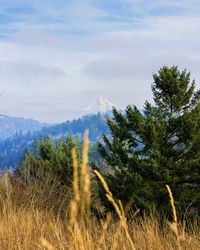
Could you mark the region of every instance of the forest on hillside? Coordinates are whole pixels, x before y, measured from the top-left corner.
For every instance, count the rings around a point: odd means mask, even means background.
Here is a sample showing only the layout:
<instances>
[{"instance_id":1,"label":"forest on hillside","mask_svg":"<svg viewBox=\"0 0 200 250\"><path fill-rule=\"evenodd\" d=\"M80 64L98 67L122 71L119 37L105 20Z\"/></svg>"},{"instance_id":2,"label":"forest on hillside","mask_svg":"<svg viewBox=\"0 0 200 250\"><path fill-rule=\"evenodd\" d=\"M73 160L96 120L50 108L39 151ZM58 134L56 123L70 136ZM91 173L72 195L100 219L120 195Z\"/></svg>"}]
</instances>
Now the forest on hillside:
<instances>
[{"instance_id":1,"label":"forest on hillside","mask_svg":"<svg viewBox=\"0 0 200 250\"><path fill-rule=\"evenodd\" d=\"M108 135L109 131L107 124L107 119L110 114L108 113L104 114L99 113L97 114L84 116L81 118L72 121L68 121L63 123L51 126L45 127L35 132L31 131L25 132L20 131L9 137L4 139L0 139L0 169L7 169L11 167L15 168L24 157L27 149L31 150L32 144L33 146L35 140L39 140L44 137L50 136L53 142L56 143L56 140L62 139L65 140L68 134L69 135L75 138L82 140L85 130L89 130L89 135L90 145L94 144L98 141L102 141L102 134Z\"/></svg>"}]
</instances>

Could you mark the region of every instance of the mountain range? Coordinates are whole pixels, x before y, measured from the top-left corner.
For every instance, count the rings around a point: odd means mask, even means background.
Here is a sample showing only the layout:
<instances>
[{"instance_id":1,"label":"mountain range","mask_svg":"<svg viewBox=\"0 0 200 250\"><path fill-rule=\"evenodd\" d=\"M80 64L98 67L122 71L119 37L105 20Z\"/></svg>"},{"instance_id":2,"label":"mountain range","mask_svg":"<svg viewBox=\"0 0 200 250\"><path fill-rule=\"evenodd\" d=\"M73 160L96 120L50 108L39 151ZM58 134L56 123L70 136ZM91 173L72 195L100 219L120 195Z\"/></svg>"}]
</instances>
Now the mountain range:
<instances>
[{"instance_id":1,"label":"mountain range","mask_svg":"<svg viewBox=\"0 0 200 250\"><path fill-rule=\"evenodd\" d=\"M107 119L110 114L102 113L98 113L98 114L82 116L84 117L76 119L72 121L67 121L63 123L47 127L44 127L40 130L32 132L30 130L27 132L22 131L18 132L7 138L0 140L0 169L6 169L11 167L12 168L16 166L22 158L24 154L26 148L30 148L35 139L41 139L41 137L50 136L54 142L59 139L66 139L67 134L74 137L78 136L81 140L86 130L89 130L89 141L91 144L98 141L98 140L102 141L102 134L109 135L109 130L107 124Z\"/></svg>"},{"instance_id":2,"label":"mountain range","mask_svg":"<svg viewBox=\"0 0 200 250\"><path fill-rule=\"evenodd\" d=\"M36 138L40 141L41 137L50 136L54 142L59 139L66 139L67 134L74 137L78 137L82 139L85 131L89 129L89 141L91 144L102 140L102 134L109 135L109 130L107 124L107 118L112 116L112 111L113 106L117 107L105 98L100 97L93 101L87 106L79 108L79 112L82 112L83 116L79 118L54 125L52 125L45 123L41 123L32 119L19 118L15 117L11 117L4 115L0 115L0 169L6 169L11 167L15 167L23 156L26 148L29 149Z\"/></svg>"},{"instance_id":3,"label":"mountain range","mask_svg":"<svg viewBox=\"0 0 200 250\"><path fill-rule=\"evenodd\" d=\"M31 119L20 118L16 117L12 117L0 114L0 140L2 140L14 135L15 133L20 132L27 133L28 131L33 132L40 130L44 127L46 127L50 126L49 124L45 123L41 123L35 120Z\"/></svg>"}]
</instances>

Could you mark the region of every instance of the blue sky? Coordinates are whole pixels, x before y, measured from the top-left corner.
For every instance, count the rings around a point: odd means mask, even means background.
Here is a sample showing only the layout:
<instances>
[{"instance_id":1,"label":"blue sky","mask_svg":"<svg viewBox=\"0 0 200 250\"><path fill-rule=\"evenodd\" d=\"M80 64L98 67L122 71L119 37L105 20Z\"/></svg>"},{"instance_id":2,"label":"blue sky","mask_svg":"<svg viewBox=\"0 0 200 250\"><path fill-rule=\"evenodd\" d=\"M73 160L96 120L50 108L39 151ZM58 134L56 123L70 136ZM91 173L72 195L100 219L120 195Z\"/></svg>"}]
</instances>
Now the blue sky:
<instances>
[{"instance_id":1,"label":"blue sky","mask_svg":"<svg viewBox=\"0 0 200 250\"><path fill-rule=\"evenodd\" d=\"M0 0L0 90L6 90L0 99L0 113L15 116L31 117L38 120L55 123L76 117L81 114L83 108L99 96L103 96L120 108L126 107L129 103L142 107L145 100L151 101L151 92L152 74L157 72L162 65L179 65L180 69L187 68L191 73L191 77L196 79L196 85L199 89L200 73L199 69L200 61L200 0L179 0L175 1L167 0L160 1L152 0L103 0L99 1L89 0L48 0L44 1L34 0Z\"/></svg>"}]
</instances>

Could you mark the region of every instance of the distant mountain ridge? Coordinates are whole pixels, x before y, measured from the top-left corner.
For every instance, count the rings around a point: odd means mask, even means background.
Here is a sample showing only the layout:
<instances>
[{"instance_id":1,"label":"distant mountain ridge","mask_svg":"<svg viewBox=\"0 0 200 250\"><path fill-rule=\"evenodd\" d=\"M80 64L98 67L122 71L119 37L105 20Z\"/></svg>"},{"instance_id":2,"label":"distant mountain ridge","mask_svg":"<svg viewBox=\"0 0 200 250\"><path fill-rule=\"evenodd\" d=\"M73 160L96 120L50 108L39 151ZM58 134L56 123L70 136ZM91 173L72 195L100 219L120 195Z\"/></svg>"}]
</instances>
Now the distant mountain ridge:
<instances>
[{"instance_id":1,"label":"distant mountain ridge","mask_svg":"<svg viewBox=\"0 0 200 250\"><path fill-rule=\"evenodd\" d=\"M49 135L54 142L58 139L65 139L68 134L74 137L78 136L82 139L85 131L88 129L89 131L89 139L90 143L92 143L102 139L102 134L109 135L109 130L107 124L107 119L109 115L105 113L99 113L95 115L87 115L75 120L71 121L67 121L63 123L55 125L49 127L45 127L38 131L32 132L29 129L29 132L19 132L7 138L0 141L0 169L4 169L6 168L15 167L18 163L20 159L21 159L26 148L29 148L34 141L34 139L39 139L42 137Z\"/></svg>"},{"instance_id":2,"label":"distant mountain ridge","mask_svg":"<svg viewBox=\"0 0 200 250\"><path fill-rule=\"evenodd\" d=\"M49 126L49 124L45 123L41 123L37 121L32 119L28 119L16 117L11 117L6 115L0 114L0 140L5 139L11 136L20 131L24 133L29 132L27 131L34 132L40 130L44 127L47 126Z\"/></svg>"}]
</instances>

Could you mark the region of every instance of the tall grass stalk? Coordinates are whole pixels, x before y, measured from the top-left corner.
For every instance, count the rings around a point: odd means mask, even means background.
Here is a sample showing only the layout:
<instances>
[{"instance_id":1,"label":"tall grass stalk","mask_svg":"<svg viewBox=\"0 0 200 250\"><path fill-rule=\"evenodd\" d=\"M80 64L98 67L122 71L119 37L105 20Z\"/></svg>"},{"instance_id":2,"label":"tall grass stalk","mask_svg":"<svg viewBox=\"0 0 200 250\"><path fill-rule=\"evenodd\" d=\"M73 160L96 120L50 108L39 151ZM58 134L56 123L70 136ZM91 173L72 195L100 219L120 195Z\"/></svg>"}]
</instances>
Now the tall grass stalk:
<instances>
[{"instance_id":1,"label":"tall grass stalk","mask_svg":"<svg viewBox=\"0 0 200 250\"><path fill-rule=\"evenodd\" d=\"M176 210L174 202L174 200L171 189L170 188L167 184L166 187L168 191L170 199L170 203L172 208L174 221L171 223L169 223L170 227L174 232L176 236L177 242L177 246L179 250L181 249L180 238L179 239L178 226L177 217Z\"/></svg>"},{"instance_id":2,"label":"tall grass stalk","mask_svg":"<svg viewBox=\"0 0 200 250\"><path fill-rule=\"evenodd\" d=\"M87 157L88 149L88 144L87 137L85 137L84 143L82 163L79 167L77 159L75 150L72 153L74 167L73 194L69 203L69 198L65 199L65 193L61 188L62 194L58 193L58 183L52 181L51 176L47 175L46 183L43 178L35 183L31 182L24 188L19 185L15 185L9 182L9 179L2 178L0 181L0 249L11 250L30 250L34 249L45 250L63 249L72 250L112 250L110 249L125 250L133 249L142 250L148 249L155 250L166 250L170 249L195 250L200 249L200 231L198 223L191 225L185 232L185 225L182 226L182 230L184 233L184 241L180 242L180 238L178 234L178 225L173 197L170 188L167 188L169 193L171 206L173 211L175 230L169 230L168 226L160 227L157 219L152 216L135 216L139 210L133 211L132 221L127 221L125 215L126 214L121 202L115 200L105 181L98 171L94 171L104 187L107 198L113 206L119 218L118 220L110 213L107 214L105 219L99 219L90 212L90 208L95 201L91 202L90 185L90 174ZM181 228L181 223L179 223L179 228Z\"/></svg>"}]
</instances>

